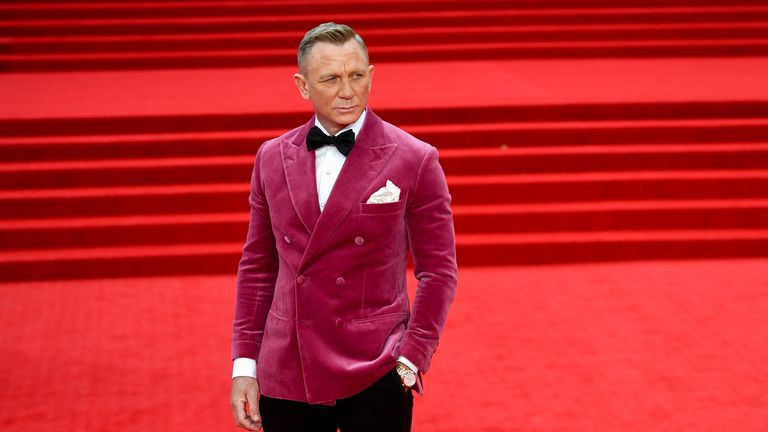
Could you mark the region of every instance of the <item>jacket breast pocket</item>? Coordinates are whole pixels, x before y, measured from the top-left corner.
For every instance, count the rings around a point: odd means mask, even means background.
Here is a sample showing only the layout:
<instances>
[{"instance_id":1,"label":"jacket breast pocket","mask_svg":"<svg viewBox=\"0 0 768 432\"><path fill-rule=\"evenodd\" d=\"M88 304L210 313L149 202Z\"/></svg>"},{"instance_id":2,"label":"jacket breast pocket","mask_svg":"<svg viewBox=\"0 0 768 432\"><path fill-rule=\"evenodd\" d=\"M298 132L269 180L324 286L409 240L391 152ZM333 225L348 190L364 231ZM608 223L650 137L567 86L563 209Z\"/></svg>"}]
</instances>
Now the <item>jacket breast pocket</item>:
<instances>
[{"instance_id":1,"label":"jacket breast pocket","mask_svg":"<svg viewBox=\"0 0 768 432\"><path fill-rule=\"evenodd\" d=\"M405 200L404 198L398 201L386 203L360 203L360 211L361 215L368 215L387 214L400 213L404 210L405 206Z\"/></svg>"},{"instance_id":2,"label":"jacket breast pocket","mask_svg":"<svg viewBox=\"0 0 768 432\"><path fill-rule=\"evenodd\" d=\"M396 202L375 204L361 203L360 208L358 221L362 234L375 238L385 238L393 235L398 236L404 228L406 203L404 199Z\"/></svg>"}]
</instances>

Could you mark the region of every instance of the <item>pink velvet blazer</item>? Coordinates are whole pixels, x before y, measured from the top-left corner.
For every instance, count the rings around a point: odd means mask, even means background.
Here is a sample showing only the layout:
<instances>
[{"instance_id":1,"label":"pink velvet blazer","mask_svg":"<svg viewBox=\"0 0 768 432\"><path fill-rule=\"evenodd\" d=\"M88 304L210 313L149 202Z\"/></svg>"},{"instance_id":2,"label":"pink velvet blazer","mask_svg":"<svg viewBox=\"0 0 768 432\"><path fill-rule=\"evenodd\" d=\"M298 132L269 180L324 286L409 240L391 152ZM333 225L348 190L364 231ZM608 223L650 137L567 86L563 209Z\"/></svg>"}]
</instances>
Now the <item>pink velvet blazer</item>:
<instances>
[{"instance_id":1,"label":"pink velvet blazer","mask_svg":"<svg viewBox=\"0 0 768 432\"><path fill-rule=\"evenodd\" d=\"M231 357L256 358L258 380L262 394L277 398L324 404L359 393L393 368L400 354L427 373L456 290L457 278L454 231L449 192L436 149L382 120L369 110L355 145L343 167L322 214L319 208L316 186L314 152L307 151L305 139L315 120L265 143L258 149L250 187L250 224L239 267ZM366 205L369 196L385 185L388 179L401 189L399 202ZM418 288L410 306L406 288L407 250L411 251ZM416 391L424 393L420 379Z\"/></svg>"}]
</instances>

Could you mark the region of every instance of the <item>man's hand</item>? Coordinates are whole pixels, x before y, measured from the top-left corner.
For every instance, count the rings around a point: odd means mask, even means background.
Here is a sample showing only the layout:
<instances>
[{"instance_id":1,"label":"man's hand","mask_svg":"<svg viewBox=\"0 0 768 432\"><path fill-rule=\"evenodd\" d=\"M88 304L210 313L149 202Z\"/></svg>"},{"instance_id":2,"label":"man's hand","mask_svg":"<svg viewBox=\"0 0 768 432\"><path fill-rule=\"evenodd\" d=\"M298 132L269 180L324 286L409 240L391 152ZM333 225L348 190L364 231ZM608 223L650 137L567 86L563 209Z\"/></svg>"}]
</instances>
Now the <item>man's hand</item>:
<instances>
[{"instance_id":1,"label":"man's hand","mask_svg":"<svg viewBox=\"0 0 768 432\"><path fill-rule=\"evenodd\" d=\"M259 388L256 378L241 376L233 378L232 382L231 397L231 404L233 411L235 422L239 427L248 430L257 431L262 429L262 424L258 404Z\"/></svg>"}]
</instances>

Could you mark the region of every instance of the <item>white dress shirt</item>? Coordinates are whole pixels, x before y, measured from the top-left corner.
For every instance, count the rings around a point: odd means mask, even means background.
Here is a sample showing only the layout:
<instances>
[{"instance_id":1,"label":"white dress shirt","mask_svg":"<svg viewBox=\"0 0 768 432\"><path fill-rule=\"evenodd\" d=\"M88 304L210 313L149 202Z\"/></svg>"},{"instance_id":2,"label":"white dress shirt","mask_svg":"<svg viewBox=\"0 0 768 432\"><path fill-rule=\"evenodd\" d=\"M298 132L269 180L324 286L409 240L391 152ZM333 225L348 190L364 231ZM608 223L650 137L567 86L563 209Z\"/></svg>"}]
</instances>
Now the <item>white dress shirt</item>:
<instances>
[{"instance_id":1,"label":"white dress shirt","mask_svg":"<svg viewBox=\"0 0 768 432\"><path fill-rule=\"evenodd\" d=\"M331 145L326 145L315 150L315 163L316 183L319 205L322 213L334 185L347 157L340 153L336 147ZM242 376L256 377L256 361L253 359L241 357L235 359L233 363L233 377ZM340 130L334 135L336 136L350 129L354 132L356 138L358 137L366 116L366 110L362 114L355 122ZM401 355L398 360L416 372L418 372L418 368L411 362ZM331 135L326 131L315 116L315 124L325 135Z\"/></svg>"}]
</instances>

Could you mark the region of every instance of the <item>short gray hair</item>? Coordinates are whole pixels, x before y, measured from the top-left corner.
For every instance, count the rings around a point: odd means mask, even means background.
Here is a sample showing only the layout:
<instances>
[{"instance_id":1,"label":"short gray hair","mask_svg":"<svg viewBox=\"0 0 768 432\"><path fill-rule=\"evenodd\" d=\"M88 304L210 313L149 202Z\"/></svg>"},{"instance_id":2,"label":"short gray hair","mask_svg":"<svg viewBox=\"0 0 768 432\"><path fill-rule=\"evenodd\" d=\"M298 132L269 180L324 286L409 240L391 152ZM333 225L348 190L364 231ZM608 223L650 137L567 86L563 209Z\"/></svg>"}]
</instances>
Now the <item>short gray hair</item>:
<instances>
[{"instance_id":1,"label":"short gray hair","mask_svg":"<svg viewBox=\"0 0 768 432\"><path fill-rule=\"evenodd\" d=\"M362 49L366 62L369 60L367 48L362 38L349 26L332 22L328 22L319 25L307 32L300 43L298 48L297 59L299 70L303 73L303 64L306 56L314 45L318 42L324 42L340 46L353 39L356 40Z\"/></svg>"}]
</instances>

